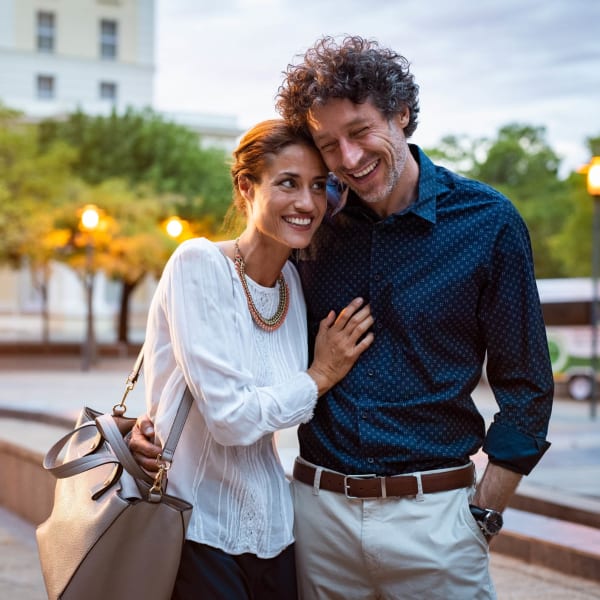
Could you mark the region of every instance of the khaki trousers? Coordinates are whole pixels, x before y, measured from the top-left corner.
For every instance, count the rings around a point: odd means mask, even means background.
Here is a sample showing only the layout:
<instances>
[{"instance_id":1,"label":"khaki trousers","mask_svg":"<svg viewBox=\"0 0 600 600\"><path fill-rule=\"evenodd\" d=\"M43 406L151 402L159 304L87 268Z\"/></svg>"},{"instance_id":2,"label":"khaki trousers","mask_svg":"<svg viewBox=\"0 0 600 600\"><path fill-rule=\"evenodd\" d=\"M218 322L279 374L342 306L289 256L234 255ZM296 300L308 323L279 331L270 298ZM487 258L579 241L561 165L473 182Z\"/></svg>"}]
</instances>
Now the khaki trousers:
<instances>
[{"instance_id":1,"label":"khaki trousers","mask_svg":"<svg viewBox=\"0 0 600 600\"><path fill-rule=\"evenodd\" d=\"M471 514L468 505L475 489L467 488L423 495L419 501L414 497L375 499L347 499L344 495L323 490L314 491L312 486L296 481L291 483L295 509L296 562L299 596L300 600L489 600L497 598L489 572L489 552L487 543Z\"/></svg>"}]
</instances>

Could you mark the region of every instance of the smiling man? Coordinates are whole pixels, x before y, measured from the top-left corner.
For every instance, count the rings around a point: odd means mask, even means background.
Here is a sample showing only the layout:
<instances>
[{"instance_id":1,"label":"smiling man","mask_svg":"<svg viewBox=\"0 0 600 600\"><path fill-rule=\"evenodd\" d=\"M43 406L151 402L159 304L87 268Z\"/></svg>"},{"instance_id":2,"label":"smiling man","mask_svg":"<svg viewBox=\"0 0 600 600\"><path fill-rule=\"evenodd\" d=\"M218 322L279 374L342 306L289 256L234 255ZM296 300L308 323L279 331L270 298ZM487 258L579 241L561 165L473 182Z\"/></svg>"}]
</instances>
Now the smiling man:
<instances>
[{"instance_id":1,"label":"smiling man","mask_svg":"<svg viewBox=\"0 0 600 600\"><path fill-rule=\"evenodd\" d=\"M529 473L549 446L546 437L552 402L553 382L527 229L511 202L495 190L434 165L420 149L407 141L417 128L418 90L406 58L371 41L352 36L339 42L326 36L306 52L300 63L289 66L276 103L281 115L296 126L308 130L342 187L339 205L326 219L308 247L296 256L308 308L310 348L320 319L358 295L368 300L375 319L375 341L345 378L318 401L313 420L299 427L300 455L294 467L295 532L299 590L302 599L495 598L489 571L488 541L502 528L502 513L522 476ZM487 375L499 408L488 431L470 395L480 378L487 354ZM482 446L490 461L479 483L475 485L472 457Z\"/></svg>"}]
</instances>

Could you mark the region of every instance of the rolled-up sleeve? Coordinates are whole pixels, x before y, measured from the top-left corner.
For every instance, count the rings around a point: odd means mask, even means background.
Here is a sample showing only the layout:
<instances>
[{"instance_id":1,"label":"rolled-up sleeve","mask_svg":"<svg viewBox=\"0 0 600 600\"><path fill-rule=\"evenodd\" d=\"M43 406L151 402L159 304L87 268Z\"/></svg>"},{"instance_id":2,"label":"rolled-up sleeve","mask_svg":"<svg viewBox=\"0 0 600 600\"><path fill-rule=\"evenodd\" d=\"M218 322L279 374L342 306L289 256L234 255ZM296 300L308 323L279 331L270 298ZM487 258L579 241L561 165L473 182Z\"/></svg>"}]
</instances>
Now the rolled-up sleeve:
<instances>
[{"instance_id":1,"label":"rolled-up sleeve","mask_svg":"<svg viewBox=\"0 0 600 600\"><path fill-rule=\"evenodd\" d=\"M528 231L518 213L512 207L508 207L506 220L498 234L494 248L488 285L482 297L480 315L486 336L487 354L487 377L496 399L499 410L487 432L483 448L491 462L525 475L529 474L551 444L546 439L552 406L554 386L545 328L533 268L533 261Z\"/></svg>"}]
</instances>

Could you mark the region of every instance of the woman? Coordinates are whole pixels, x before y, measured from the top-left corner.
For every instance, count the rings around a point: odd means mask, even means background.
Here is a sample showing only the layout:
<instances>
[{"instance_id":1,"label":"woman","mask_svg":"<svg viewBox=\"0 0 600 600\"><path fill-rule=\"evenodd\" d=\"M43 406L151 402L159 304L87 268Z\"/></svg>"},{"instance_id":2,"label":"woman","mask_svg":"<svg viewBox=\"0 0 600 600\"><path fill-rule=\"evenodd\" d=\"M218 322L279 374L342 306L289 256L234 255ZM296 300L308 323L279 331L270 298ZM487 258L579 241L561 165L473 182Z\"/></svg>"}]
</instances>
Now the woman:
<instances>
[{"instance_id":1,"label":"woman","mask_svg":"<svg viewBox=\"0 0 600 600\"><path fill-rule=\"evenodd\" d=\"M169 476L169 491L194 503L173 598L250 599L294 599L296 590L293 548L293 509L288 484L274 448L273 432L309 421L319 396L341 379L372 341L370 310L357 298L337 316L332 312L321 324L312 363L307 369L307 339L305 307L298 275L288 258L292 249L307 247L325 212L327 171L310 137L291 131L282 119L260 122L245 135L233 155L232 175L235 205L246 217L246 226L238 239L219 243L197 238L181 245L167 263L150 307L145 348L145 379L148 412L155 424L158 445L163 443L187 384L195 399L178 445Z\"/></svg>"}]
</instances>

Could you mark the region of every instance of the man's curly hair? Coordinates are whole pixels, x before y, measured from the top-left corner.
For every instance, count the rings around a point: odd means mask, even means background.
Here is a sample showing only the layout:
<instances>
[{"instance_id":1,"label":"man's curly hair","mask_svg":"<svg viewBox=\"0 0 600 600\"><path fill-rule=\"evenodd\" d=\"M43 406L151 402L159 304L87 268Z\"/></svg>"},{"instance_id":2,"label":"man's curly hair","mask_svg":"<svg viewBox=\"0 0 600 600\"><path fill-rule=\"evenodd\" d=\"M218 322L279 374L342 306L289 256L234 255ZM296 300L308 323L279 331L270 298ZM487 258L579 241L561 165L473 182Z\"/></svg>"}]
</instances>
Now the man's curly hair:
<instances>
[{"instance_id":1,"label":"man's curly hair","mask_svg":"<svg viewBox=\"0 0 600 600\"><path fill-rule=\"evenodd\" d=\"M321 105L333 98L344 98L358 104L370 99L388 120L408 107L411 118L404 130L405 137L410 137L416 129L419 109L418 100L419 87L415 82L406 58L390 49L380 47L378 42L357 36L347 36L338 44L332 36L324 36L304 53L302 62L296 65L290 63L284 73L284 80L278 91L276 106L279 113L294 127L306 129L310 109L314 104Z\"/></svg>"}]
</instances>

